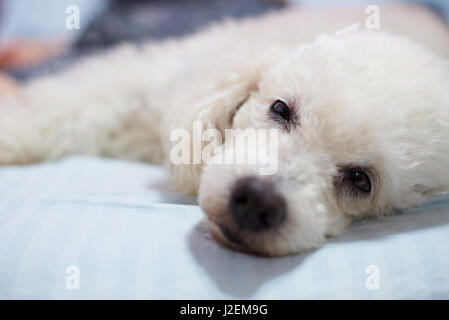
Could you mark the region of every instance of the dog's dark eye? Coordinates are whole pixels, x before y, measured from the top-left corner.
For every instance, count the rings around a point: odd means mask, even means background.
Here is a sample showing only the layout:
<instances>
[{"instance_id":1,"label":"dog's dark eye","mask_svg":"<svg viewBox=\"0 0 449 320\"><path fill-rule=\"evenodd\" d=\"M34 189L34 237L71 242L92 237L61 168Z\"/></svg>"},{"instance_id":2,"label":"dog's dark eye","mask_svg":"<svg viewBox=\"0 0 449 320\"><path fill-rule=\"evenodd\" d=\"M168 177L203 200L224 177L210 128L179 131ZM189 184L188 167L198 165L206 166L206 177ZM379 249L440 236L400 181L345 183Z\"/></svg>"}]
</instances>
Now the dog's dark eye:
<instances>
[{"instance_id":1,"label":"dog's dark eye","mask_svg":"<svg viewBox=\"0 0 449 320\"><path fill-rule=\"evenodd\" d=\"M358 190L364 193L369 193L371 189L371 184L369 176L365 173L362 171L353 169L346 172L346 176L345 178Z\"/></svg>"},{"instance_id":2,"label":"dog's dark eye","mask_svg":"<svg viewBox=\"0 0 449 320\"><path fill-rule=\"evenodd\" d=\"M284 120L289 121L290 121L291 115L290 109L284 102L280 100L277 100L271 105L270 110L274 115Z\"/></svg>"}]
</instances>

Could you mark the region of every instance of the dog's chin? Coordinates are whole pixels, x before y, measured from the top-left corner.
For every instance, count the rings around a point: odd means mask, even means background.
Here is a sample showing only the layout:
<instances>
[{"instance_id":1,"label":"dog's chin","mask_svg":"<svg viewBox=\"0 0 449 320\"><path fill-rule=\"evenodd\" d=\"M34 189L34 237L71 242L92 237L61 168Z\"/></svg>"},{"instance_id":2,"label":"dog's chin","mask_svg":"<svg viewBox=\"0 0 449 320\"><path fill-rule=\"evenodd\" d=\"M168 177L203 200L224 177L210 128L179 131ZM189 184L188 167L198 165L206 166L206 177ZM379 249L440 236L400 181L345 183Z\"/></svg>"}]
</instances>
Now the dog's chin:
<instances>
[{"instance_id":1,"label":"dog's chin","mask_svg":"<svg viewBox=\"0 0 449 320\"><path fill-rule=\"evenodd\" d=\"M265 257L274 257L279 256L262 250L258 250L250 245L250 244L242 240L238 235L234 234L228 229L225 226L216 224L216 223L209 221L209 229L212 236L217 243L225 248L236 251L256 256Z\"/></svg>"},{"instance_id":2,"label":"dog's chin","mask_svg":"<svg viewBox=\"0 0 449 320\"><path fill-rule=\"evenodd\" d=\"M209 229L211 234L215 241L225 248L249 254L253 254L258 255L258 253L253 250L240 240L227 229L224 226L218 225L216 223L209 221Z\"/></svg>"}]
</instances>

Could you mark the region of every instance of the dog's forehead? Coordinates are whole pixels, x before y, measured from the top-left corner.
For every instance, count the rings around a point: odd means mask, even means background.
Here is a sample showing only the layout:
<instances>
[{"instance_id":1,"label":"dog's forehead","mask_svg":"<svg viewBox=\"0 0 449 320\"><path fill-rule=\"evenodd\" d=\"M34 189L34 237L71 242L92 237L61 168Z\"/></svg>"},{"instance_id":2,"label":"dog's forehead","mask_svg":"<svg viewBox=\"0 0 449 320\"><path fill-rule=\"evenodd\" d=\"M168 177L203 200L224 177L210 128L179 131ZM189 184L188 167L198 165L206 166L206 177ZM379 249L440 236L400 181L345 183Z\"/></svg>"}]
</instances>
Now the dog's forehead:
<instances>
[{"instance_id":1,"label":"dog's forehead","mask_svg":"<svg viewBox=\"0 0 449 320\"><path fill-rule=\"evenodd\" d=\"M369 32L355 32L350 34L341 36L322 36L312 43L298 46L285 51L274 57L276 59L269 67L265 79L269 78L273 82L280 82L285 89L291 91L305 86L313 80L312 88L318 88L323 92L334 87L349 85L354 87L361 86L365 89L370 89L369 83L383 81L395 74L400 74L401 70L411 74L420 75L420 67L414 68L414 64L408 62L421 61L424 65L427 58L426 51L412 43L400 38L388 35ZM384 86L384 90L389 88Z\"/></svg>"},{"instance_id":2,"label":"dog's forehead","mask_svg":"<svg viewBox=\"0 0 449 320\"><path fill-rule=\"evenodd\" d=\"M408 137L418 135L424 126L423 109L434 110L447 95L441 88L447 76L442 61L423 48L406 40L381 34L363 34L340 39L328 38L305 47L284 60L272 65L269 71L265 73L259 87L263 96L267 96L271 99L284 99L288 102L295 101L300 120L297 128L292 135L296 143L312 146L311 150L315 149L324 150L340 162L389 158L396 162L405 161L411 156L403 156L404 151L410 154L416 152L410 146L414 144ZM430 83L423 75L430 72L440 81ZM260 105L266 108L267 102L263 101Z\"/></svg>"}]
</instances>

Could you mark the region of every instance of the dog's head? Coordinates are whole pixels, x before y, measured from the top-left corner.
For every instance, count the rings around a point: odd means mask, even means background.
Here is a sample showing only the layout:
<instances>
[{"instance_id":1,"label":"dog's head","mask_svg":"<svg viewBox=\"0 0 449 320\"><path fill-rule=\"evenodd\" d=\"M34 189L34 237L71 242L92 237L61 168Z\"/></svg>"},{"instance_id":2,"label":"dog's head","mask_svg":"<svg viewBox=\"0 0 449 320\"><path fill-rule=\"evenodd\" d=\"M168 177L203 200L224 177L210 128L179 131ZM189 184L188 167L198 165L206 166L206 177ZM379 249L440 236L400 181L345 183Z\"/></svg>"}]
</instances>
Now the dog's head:
<instances>
[{"instance_id":1,"label":"dog's head","mask_svg":"<svg viewBox=\"0 0 449 320\"><path fill-rule=\"evenodd\" d=\"M350 32L329 36L321 36L313 43L296 48L267 54L262 61L245 64L240 73L235 71L228 83L219 85L212 94L217 99L200 112L200 118L222 131L227 128L238 129L278 129L275 146L255 144L244 147L235 144L231 147L226 139L214 158L228 154L265 153L268 146L276 149L276 169L273 174L261 175L258 163L225 163L212 159L203 169L200 181L199 198L200 205L208 217L212 234L218 241L235 249L270 256L293 254L320 245L326 236L340 234L352 218L378 214L408 207L417 203L426 197L448 189L449 163L449 64L420 46L405 39L376 32Z\"/></svg>"}]
</instances>

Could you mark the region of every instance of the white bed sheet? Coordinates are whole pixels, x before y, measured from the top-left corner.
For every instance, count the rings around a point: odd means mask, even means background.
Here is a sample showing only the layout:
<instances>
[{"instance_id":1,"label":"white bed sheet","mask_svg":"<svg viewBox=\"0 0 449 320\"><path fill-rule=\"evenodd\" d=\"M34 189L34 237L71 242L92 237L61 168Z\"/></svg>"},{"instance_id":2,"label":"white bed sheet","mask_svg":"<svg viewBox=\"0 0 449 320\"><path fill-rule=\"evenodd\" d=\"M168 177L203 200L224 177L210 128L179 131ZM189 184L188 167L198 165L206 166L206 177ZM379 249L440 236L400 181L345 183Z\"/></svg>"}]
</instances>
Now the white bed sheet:
<instances>
[{"instance_id":1,"label":"white bed sheet","mask_svg":"<svg viewBox=\"0 0 449 320\"><path fill-rule=\"evenodd\" d=\"M420 207L394 217L357 223L342 237L331 239L321 249L295 256L275 259L261 258L229 251L218 246L209 236L202 212L197 206L195 198L172 193L165 188L163 169L154 166L132 162L89 157L74 157L59 161L22 167L0 167L0 298L6 299L229 299L336 299L449 298L449 200L445 198L436 199ZM79 271L79 289L73 288L76 271Z\"/></svg>"}]
</instances>

